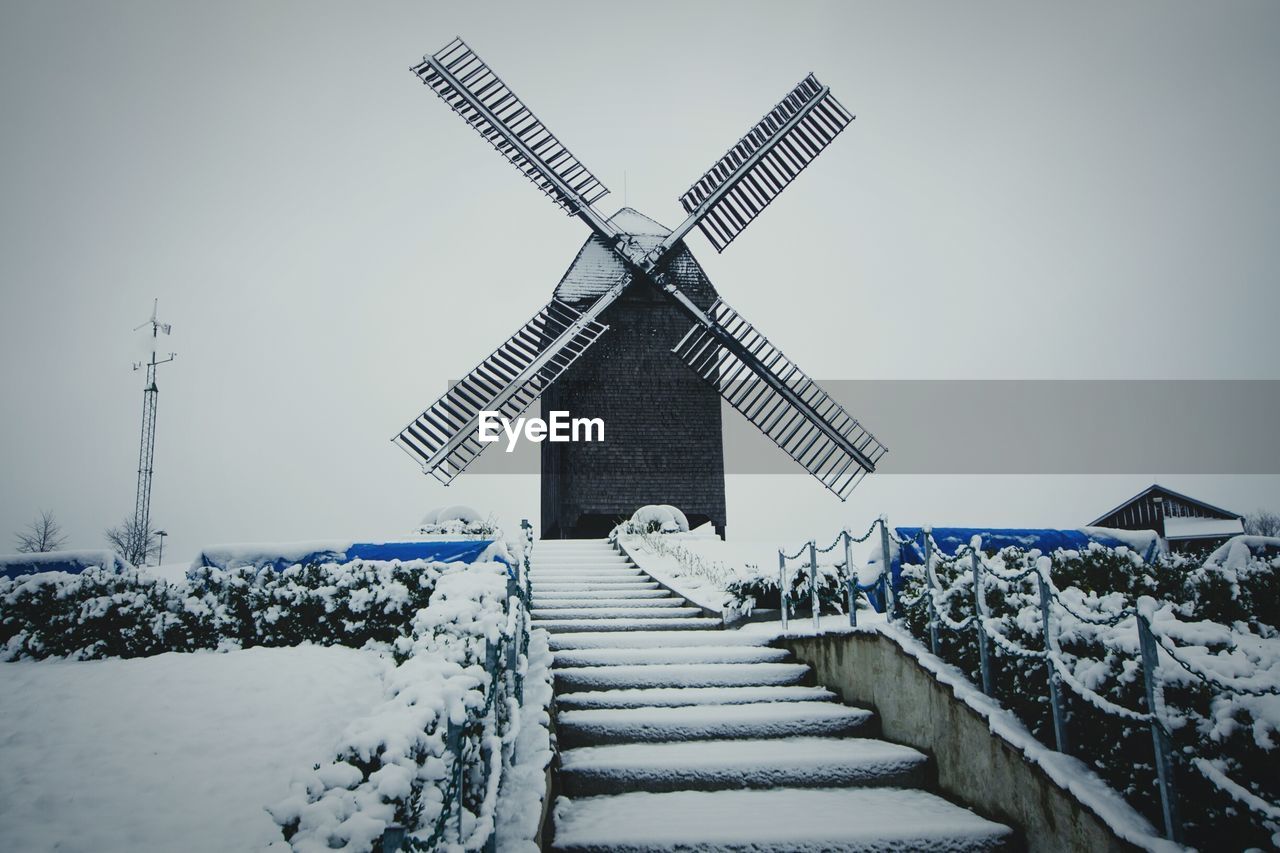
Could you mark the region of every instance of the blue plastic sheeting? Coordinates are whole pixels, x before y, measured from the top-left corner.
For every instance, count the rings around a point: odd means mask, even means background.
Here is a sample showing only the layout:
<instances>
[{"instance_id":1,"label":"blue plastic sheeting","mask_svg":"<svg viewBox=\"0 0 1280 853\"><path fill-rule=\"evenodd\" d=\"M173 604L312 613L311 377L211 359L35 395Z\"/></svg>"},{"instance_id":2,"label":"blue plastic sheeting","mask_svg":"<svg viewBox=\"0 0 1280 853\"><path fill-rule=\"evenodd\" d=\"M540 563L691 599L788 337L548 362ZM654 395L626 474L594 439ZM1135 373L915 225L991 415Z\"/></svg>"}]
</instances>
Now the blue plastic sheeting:
<instances>
[{"instance_id":1,"label":"blue plastic sheeting","mask_svg":"<svg viewBox=\"0 0 1280 853\"><path fill-rule=\"evenodd\" d=\"M0 577L13 578L25 575L46 572L62 572L78 574L89 568L102 567L111 571L118 571L132 567L112 551L60 551L0 556Z\"/></svg>"},{"instance_id":2,"label":"blue plastic sheeting","mask_svg":"<svg viewBox=\"0 0 1280 853\"><path fill-rule=\"evenodd\" d=\"M1149 562L1155 558L1162 548L1159 538L1154 532L1118 530L1094 527L1077 529L943 528L933 527L931 533L937 547L945 556L953 556L962 548L967 548L975 535L981 537L981 550L988 556L1010 546L1026 551L1037 549L1048 556L1058 549L1085 550L1092 542L1110 548L1124 546L1142 555L1143 559ZM924 565L923 527L896 527L895 536L906 543L897 548L890 568L895 593L902 589L901 567L904 563L914 565ZM877 611L883 611L884 607L878 591L868 591L868 598ZM872 562L878 562L878 554Z\"/></svg>"},{"instance_id":3,"label":"blue plastic sheeting","mask_svg":"<svg viewBox=\"0 0 1280 853\"><path fill-rule=\"evenodd\" d=\"M321 563L344 563L356 560L401 561L421 560L450 563L455 562L474 563L496 539L470 539L453 541L430 541L315 543L309 546L296 544L236 546L224 546L205 549L193 563L192 569L202 567L231 568L252 566L280 571L296 564ZM496 555L495 559L508 563L504 556Z\"/></svg>"}]
</instances>

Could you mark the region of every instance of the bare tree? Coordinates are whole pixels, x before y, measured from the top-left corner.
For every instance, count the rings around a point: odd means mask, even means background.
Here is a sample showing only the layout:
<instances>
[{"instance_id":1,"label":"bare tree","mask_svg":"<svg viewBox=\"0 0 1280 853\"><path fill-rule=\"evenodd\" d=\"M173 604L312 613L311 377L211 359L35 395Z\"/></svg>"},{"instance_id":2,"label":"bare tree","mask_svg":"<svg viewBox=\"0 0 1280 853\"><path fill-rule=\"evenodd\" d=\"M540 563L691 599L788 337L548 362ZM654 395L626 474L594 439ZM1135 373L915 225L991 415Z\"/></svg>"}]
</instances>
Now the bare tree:
<instances>
[{"instance_id":1,"label":"bare tree","mask_svg":"<svg viewBox=\"0 0 1280 853\"><path fill-rule=\"evenodd\" d=\"M122 559L136 566L144 566L147 560L156 551L157 539L153 528L146 529L133 517L128 517L117 526L107 529L104 533L107 542Z\"/></svg>"},{"instance_id":2,"label":"bare tree","mask_svg":"<svg viewBox=\"0 0 1280 853\"><path fill-rule=\"evenodd\" d=\"M1280 513L1266 510L1260 508L1244 518L1243 524L1246 534L1275 537L1280 536Z\"/></svg>"},{"instance_id":3,"label":"bare tree","mask_svg":"<svg viewBox=\"0 0 1280 853\"><path fill-rule=\"evenodd\" d=\"M28 524L24 532L19 532L15 537L17 551L23 553L40 553L60 550L68 540L51 510L43 510L37 519Z\"/></svg>"}]
</instances>

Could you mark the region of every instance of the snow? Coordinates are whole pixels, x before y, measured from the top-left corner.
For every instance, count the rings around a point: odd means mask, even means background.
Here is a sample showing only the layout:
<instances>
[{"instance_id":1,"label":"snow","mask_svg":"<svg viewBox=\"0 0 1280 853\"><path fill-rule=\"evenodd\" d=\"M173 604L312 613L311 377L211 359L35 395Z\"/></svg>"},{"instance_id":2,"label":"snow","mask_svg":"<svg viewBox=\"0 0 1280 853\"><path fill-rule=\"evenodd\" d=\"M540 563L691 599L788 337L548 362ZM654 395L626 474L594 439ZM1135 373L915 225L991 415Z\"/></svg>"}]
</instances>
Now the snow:
<instances>
[{"instance_id":1,"label":"snow","mask_svg":"<svg viewBox=\"0 0 1280 853\"><path fill-rule=\"evenodd\" d=\"M724 705L766 702L835 701L836 695L825 688L802 686L749 686L744 687L618 689L603 691L563 692L556 699L559 709L670 707L690 706L699 704Z\"/></svg>"},{"instance_id":2,"label":"snow","mask_svg":"<svg viewBox=\"0 0 1280 853\"><path fill-rule=\"evenodd\" d=\"M650 605L638 607L618 606L601 607L593 605L589 607L545 609L539 606L534 608L532 612L536 618L544 617L566 619L584 618L589 619L634 618L668 618L691 617L699 615L703 612L700 608L692 607Z\"/></svg>"},{"instance_id":3,"label":"snow","mask_svg":"<svg viewBox=\"0 0 1280 853\"><path fill-rule=\"evenodd\" d=\"M658 783L670 790L676 787L702 787L709 783L731 781L730 787L771 787L783 785L816 785L859 784L921 768L929 759L915 749L870 738L848 738L842 739L797 737L765 740L718 740L628 744L571 749L561 753L561 773L589 775L594 778L623 777L649 791Z\"/></svg>"},{"instance_id":4,"label":"snow","mask_svg":"<svg viewBox=\"0 0 1280 853\"><path fill-rule=\"evenodd\" d=\"M568 851L642 851L687 848L748 850L827 851L846 850L911 851L925 849L942 852L998 849L1011 835L1009 828L989 821L933 795L919 791L887 788L857 788L845 790L783 788L764 791L684 791L665 793L637 793L559 801L556 808L556 848Z\"/></svg>"},{"instance_id":5,"label":"snow","mask_svg":"<svg viewBox=\"0 0 1280 853\"><path fill-rule=\"evenodd\" d=\"M1244 533L1243 525L1240 519L1220 519L1181 517L1168 517L1164 519L1165 538L1170 540L1190 538L1239 535Z\"/></svg>"},{"instance_id":6,"label":"snow","mask_svg":"<svg viewBox=\"0 0 1280 853\"><path fill-rule=\"evenodd\" d=\"M600 709L565 711L558 716L558 726L561 731L582 740L597 743L612 741L665 741L702 739L782 737L802 735L851 735L872 720L872 712L829 702L801 702L616 709Z\"/></svg>"},{"instance_id":7,"label":"snow","mask_svg":"<svg viewBox=\"0 0 1280 853\"><path fill-rule=\"evenodd\" d=\"M539 846L536 841L543 811L543 801L547 791L546 773L554 757L550 737L550 711L553 695L551 676L552 657L545 632L533 631L530 638L524 702L522 709L519 732L514 745L514 761L503 780L498 811L496 848L504 853L538 853Z\"/></svg>"},{"instance_id":8,"label":"snow","mask_svg":"<svg viewBox=\"0 0 1280 853\"><path fill-rule=\"evenodd\" d=\"M622 631L674 629L712 629L722 626L718 620L696 617L680 617L676 618L590 618L568 619L538 619L536 626L552 631Z\"/></svg>"},{"instance_id":9,"label":"snow","mask_svg":"<svg viewBox=\"0 0 1280 853\"><path fill-rule=\"evenodd\" d=\"M652 597L647 599L627 598L564 598L554 599L538 598L535 602L537 610L559 610L581 608L635 608L640 604L660 608L682 608L685 602L675 597Z\"/></svg>"},{"instance_id":10,"label":"snow","mask_svg":"<svg viewBox=\"0 0 1280 853\"><path fill-rule=\"evenodd\" d=\"M579 649L558 651L555 656L557 666L571 667L612 666L623 664L694 664L783 662L790 659L790 653L783 649L764 647L711 646L707 647L661 648Z\"/></svg>"},{"instance_id":11,"label":"snow","mask_svg":"<svg viewBox=\"0 0 1280 853\"><path fill-rule=\"evenodd\" d=\"M803 680L810 670L806 665L793 663L722 663L700 664L677 663L673 664L655 664L573 667L557 668L556 673L557 683L574 690L603 690L619 688L671 687L706 687L784 685L797 684Z\"/></svg>"},{"instance_id":12,"label":"snow","mask_svg":"<svg viewBox=\"0 0 1280 853\"><path fill-rule=\"evenodd\" d=\"M748 633L745 629L738 631L716 631L694 632L652 630L613 634L597 632L563 633L550 637L551 650L601 648L642 648L721 645L740 645L761 646L768 645L772 637L769 633Z\"/></svg>"},{"instance_id":13,"label":"snow","mask_svg":"<svg viewBox=\"0 0 1280 853\"><path fill-rule=\"evenodd\" d=\"M291 648L257 648L223 653L205 652L83 662L49 661L0 664L0 824L0 849L31 851L204 851L259 850L280 838L279 829L262 806L283 796L295 772L330 754L343 727L382 698L382 680L391 663L375 652L305 645Z\"/></svg>"}]
</instances>

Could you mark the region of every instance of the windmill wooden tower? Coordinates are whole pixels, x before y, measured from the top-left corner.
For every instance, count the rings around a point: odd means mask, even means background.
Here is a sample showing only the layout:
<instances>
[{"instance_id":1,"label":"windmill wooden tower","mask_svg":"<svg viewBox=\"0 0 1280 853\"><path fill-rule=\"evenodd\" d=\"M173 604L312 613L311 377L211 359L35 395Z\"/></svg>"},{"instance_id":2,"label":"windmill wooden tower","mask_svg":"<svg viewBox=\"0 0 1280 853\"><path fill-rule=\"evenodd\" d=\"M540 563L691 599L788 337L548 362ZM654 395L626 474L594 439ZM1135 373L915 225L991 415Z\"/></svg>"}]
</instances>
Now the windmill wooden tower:
<instances>
[{"instance_id":1,"label":"windmill wooden tower","mask_svg":"<svg viewBox=\"0 0 1280 853\"><path fill-rule=\"evenodd\" d=\"M477 434L479 413L490 410L513 419L545 394L544 407L605 420L607 441L599 444L542 444L542 531L544 537L597 536L639 506L655 502L678 505L694 523L711 520L722 534L726 525L719 397L725 399L842 501L875 465L887 449L718 295L683 241L695 226L721 252L854 119L810 73L678 199L688 217L672 231L628 208L607 219L593 206L609 192L460 38L414 67L413 72L558 206L585 222L593 231L546 306L393 439L428 472L447 485L485 449Z\"/></svg>"}]
</instances>

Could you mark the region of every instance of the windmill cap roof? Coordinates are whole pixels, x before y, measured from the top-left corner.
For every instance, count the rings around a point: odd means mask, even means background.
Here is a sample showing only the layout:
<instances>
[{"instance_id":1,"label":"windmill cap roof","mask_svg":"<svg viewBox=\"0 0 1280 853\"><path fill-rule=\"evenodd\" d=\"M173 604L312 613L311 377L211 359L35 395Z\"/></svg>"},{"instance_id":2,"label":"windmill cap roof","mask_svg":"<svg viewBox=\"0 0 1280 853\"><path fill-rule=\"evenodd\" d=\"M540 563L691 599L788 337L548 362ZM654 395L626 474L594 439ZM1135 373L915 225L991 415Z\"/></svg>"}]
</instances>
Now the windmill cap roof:
<instances>
[{"instance_id":1,"label":"windmill cap roof","mask_svg":"<svg viewBox=\"0 0 1280 853\"><path fill-rule=\"evenodd\" d=\"M585 242L571 265L555 289L554 297L567 302L577 302L596 299L614 286L628 270L605 239L593 233ZM685 246L678 245L671 256L669 268L679 284L700 304L714 300L715 293L701 268ZM623 207L608 220L622 232L631 236L646 250L654 248L671 231L654 220L629 207Z\"/></svg>"}]
</instances>

